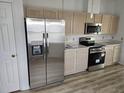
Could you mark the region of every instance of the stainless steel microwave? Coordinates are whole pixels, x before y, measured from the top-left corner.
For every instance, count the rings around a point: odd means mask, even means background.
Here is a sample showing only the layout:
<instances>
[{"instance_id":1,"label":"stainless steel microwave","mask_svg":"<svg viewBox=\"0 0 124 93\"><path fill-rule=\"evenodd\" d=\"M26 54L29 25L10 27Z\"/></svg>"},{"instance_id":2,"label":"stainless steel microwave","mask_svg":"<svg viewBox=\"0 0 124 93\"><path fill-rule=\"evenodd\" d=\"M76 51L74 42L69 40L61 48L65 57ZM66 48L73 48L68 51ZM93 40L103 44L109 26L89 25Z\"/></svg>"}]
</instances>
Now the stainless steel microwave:
<instances>
[{"instance_id":1,"label":"stainless steel microwave","mask_svg":"<svg viewBox=\"0 0 124 93\"><path fill-rule=\"evenodd\" d=\"M83 33L88 34L100 34L101 32L102 24L100 23L85 23L85 32Z\"/></svg>"}]
</instances>

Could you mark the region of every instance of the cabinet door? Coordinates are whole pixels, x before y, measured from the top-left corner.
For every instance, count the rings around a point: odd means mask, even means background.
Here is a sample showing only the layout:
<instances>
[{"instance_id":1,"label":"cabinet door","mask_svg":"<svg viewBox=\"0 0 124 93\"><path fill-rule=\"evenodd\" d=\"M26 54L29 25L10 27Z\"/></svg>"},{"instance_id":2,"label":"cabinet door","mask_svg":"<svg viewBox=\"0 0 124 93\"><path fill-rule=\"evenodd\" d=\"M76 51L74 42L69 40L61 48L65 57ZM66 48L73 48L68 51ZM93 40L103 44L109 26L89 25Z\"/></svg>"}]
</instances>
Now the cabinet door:
<instances>
[{"instance_id":1,"label":"cabinet door","mask_svg":"<svg viewBox=\"0 0 124 93\"><path fill-rule=\"evenodd\" d=\"M71 11L63 11L59 12L59 19L64 19L65 21L65 34L68 35L72 35L72 31L73 23L73 12Z\"/></svg>"},{"instance_id":2,"label":"cabinet door","mask_svg":"<svg viewBox=\"0 0 124 93\"><path fill-rule=\"evenodd\" d=\"M112 16L111 21L110 33L112 34L116 34L118 29L119 17L115 16Z\"/></svg>"},{"instance_id":3,"label":"cabinet door","mask_svg":"<svg viewBox=\"0 0 124 93\"><path fill-rule=\"evenodd\" d=\"M120 52L121 48L120 45L115 45L114 48L113 59L113 63L115 63L119 61L120 61Z\"/></svg>"},{"instance_id":4,"label":"cabinet door","mask_svg":"<svg viewBox=\"0 0 124 93\"><path fill-rule=\"evenodd\" d=\"M94 14L92 19L91 17L91 13L87 13L86 22L87 23L94 23L94 17L95 19Z\"/></svg>"},{"instance_id":5,"label":"cabinet door","mask_svg":"<svg viewBox=\"0 0 124 93\"><path fill-rule=\"evenodd\" d=\"M47 19L58 19L58 15L59 11L55 9L44 9L44 17Z\"/></svg>"},{"instance_id":6,"label":"cabinet door","mask_svg":"<svg viewBox=\"0 0 124 93\"><path fill-rule=\"evenodd\" d=\"M73 35L83 35L84 33L85 23L86 17L86 13L84 12L75 12L74 14L73 27Z\"/></svg>"},{"instance_id":7,"label":"cabinet door","mask_svg":"<svg viewBox=\"0 0 124 93\"><path fill-rule=\"evenodd\" d=\"M76 73L79 72L86 71L88 63L88 48L80 48L76 50L78 51L77 52L76 55L77 53L77 57L76 60L77 58L76 63Z\"/></svg>"},{"instance_id":8,"label":"cabinet door","mask_svg":"<svg viewBox=\"0 0 124 93\"><path fill-rule=\"evenodd\" d=\"M111 45L109 45L105 47L106 52L105 61L105 66L108 66L113 64L113 46Z\"/></svg>"},{"instance_id":9,"label":"cabinet door","mask_svg":"<svg viewBox=\"0 0 124 93\"><path fill-rule=\"evenodd\" d=\"M35 8L25 8L25 15L26 17L39 18L44 18L44 12L43 14L44 9L42 7L41 9Z\"/></svg>"},{"instance_id":10,"label":"cabinet door","mask_svg":"<svg viewBox=\"0 0 124 93\"><path fill-rule=\"evenodd\" d=\"M94 22L97 23L102 23L102 17L104 17L100 14L95 14L95 18Z\"/></svg>"},{"instance_id":11,"label":"cabinet door","mask_svg":"<svg viewBox=\"0 0 124 93\"><path fill-rule=\"evenodd\" d=\"M110 28L111 19L111 15L103 15L102 24L102 34L110 34L110 30L109 32Z\"/></svg>"},{"instance_id":12,"label":"cabinet door","mask_svg":"<svg viewBox=\"0 0 124 93\"><path fill-rule=\"evenodd\" d=\"M64 75L68 75L73 74L75 73L75 69L76 59L76 49L67 49L69 50L65 50L65 58L64 71Z\"/></svg>"}]
</instances>

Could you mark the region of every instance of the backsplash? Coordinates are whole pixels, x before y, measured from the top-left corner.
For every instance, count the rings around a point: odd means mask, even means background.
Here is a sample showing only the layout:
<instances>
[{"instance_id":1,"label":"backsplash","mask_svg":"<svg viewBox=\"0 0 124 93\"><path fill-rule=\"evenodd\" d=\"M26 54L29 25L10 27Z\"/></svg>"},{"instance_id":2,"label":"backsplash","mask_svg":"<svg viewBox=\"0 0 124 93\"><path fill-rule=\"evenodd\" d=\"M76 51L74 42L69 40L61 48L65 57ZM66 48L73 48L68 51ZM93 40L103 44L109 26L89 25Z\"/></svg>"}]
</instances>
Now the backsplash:
<instances>
[{"instance_id":1,"label":"backsplash","mask_svg":"<svg viewBox=\"0 0 124 93\"><path fill-rule=\"evenodd\" d=\"M94 38L96 42L106 41L115 39L112 37L114 36L108 35L86 35L80 36L76 35L74 36L66 36L66 40L65 38L66 42L66 44L78 45L79 43L79 38L82 37L90 37Z\"/></svg>"}]
</instances>

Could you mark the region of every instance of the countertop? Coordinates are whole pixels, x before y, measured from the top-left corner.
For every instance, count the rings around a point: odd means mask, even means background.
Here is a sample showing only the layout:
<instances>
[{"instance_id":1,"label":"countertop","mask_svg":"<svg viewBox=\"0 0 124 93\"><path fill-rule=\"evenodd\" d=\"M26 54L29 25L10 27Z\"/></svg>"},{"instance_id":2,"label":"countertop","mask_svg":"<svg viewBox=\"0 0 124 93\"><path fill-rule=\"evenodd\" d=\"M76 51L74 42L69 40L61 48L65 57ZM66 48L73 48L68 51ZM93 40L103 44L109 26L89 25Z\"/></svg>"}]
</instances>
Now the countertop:
<instances>
[{"instance_id":1,"label":"countertop","mask_svg":"<svg viewBox=\"0 0 124 93\"><path fill-rule=\"evenodd\" d=\"M84 48L88 48L88 47L83 45L79 45L73 46L69 45L65 47L65 51L67 49L71 49Z\"/></svg>"},{"instance_id":2,"label":"countertop","mask_svg":"<svg viewBox=\"0 0 124 93\"><path fill-rule=\"evenodd\" d=\"M109 41L104 41L96 42L97 44L106 45L104 46L109 45L121 44L122 42L121 41L111 40ZM67 49L71 49L84 48L89 48L89 46L79 45L73 45L75 46L71 45L67 45L65 48L65 51Z\"/></svg>"},{"instance_id":3,"label":"countertop","mask_svg":"<svg viewBox=\"0 0 124 93\"><path fill-rule=\"evenodd\" d=\"M119 41L113 40L111 41L99 42L96 43L104 45L109 45L120 44L123 42Z\"/></svg>"}]
</instances>

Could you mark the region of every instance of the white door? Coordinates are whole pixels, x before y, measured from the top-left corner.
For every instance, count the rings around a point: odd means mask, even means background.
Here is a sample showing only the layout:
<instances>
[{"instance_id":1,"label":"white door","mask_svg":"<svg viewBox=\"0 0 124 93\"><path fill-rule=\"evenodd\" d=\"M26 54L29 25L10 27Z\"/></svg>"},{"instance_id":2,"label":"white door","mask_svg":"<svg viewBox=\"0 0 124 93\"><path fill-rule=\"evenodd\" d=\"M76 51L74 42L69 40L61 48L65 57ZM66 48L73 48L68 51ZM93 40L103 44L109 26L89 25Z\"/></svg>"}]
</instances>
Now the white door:
<instances>
[{"instance_id":1,"label":"white door","mask_svg":"<svg viewBox=\"0 0 124 93\"><path fill-rule=\"evenodd\" d=\"M0 3L0 93L6 93L18 90L19 88L19 79L18 74L17 61L16 52L15 43L14 30L12 16L11 4L7 3Z\"/></svg>"}]
</instances>

